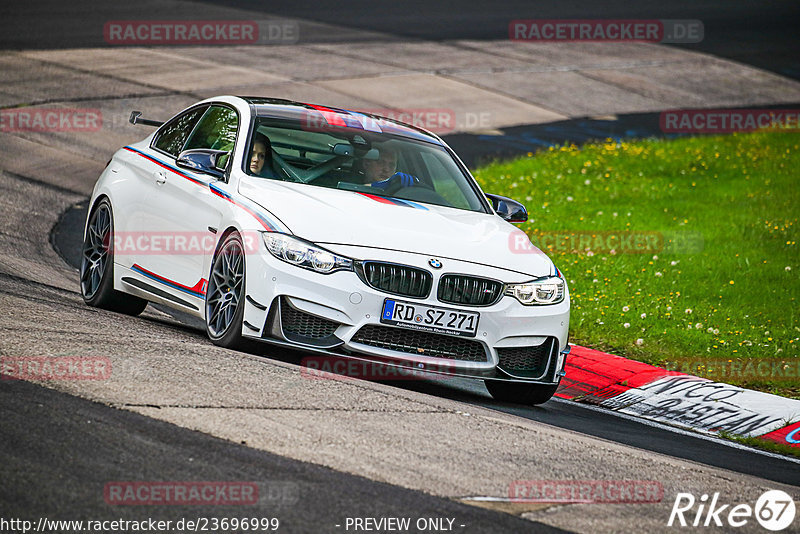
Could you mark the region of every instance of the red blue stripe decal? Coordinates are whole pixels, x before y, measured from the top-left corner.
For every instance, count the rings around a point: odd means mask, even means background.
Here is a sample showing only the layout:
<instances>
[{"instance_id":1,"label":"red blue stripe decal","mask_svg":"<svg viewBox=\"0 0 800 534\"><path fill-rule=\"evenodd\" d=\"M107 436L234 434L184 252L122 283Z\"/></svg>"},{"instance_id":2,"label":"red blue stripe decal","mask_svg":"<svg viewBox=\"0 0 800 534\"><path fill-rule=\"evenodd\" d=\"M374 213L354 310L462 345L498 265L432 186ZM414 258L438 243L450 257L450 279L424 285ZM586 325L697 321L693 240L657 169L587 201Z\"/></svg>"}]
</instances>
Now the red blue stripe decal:
<instances>
[{"instance_id":1,"label":"red blue stripe decal","mask_svg":"<svg viewBox=\"0 0 800 534\"><path fill-rule=\"evenodd\" d=\"M429 142L433 141L430 135L411 126L384 117L372 117L367 114L351 110L339 109L310 104L305 105L310 109L309 113L314 115L312 124L318 123L320 116L328 127L351 128L375 132L394 133L412 137Z\"/></svg>"},{"instance_id":2,"label":"red blue stripe decal","mask_svg":"<svg viewBox=\"0 0 800 534\"><path fill-rule=\"evenodd\" d=\"M381 203L414 208L424 210L429 210L427 208L421 205L414 202L409 201L390 197L384 197L367 193L359 192L357 193L361 195L368 198Z\"/></svg>"},{"instance_id":3,"label":"red blue stripe decal","mask_svg":"<svg viewBox=\"0 0 800 534\"><path fill-rule=\"evenodd\" d=\"M143 268L137 264L134 264L131 269L146 277L178 290L199 298L204 298L207 287L207 279L202 279L192 287L187 286L163 277Z\"/></svg>"},{"instance_id":4,"label":"red blue stripe decal","mask_svg":"<svg viewBox=\"0 0 800 534\"><path fill-rule=\"evenodd\" d=\"M328 124L340 127L347 127L348 125L345 120L346 115L341 114L343 110L339 110L317 105L309 104L309 106L322 114Z\"/></svg>"},{"instance_id":5,"label":"red blue stripe decal","mask_svg":"<svg viewBox=\"0 0 800 534\"><path fill-rule=\"evenodd\" d=\"M262 214L255 209L247 206L242 202L233 200L231 196L212 184L207 184L157 159L129 146L125 146L124 149L137 154L154 163L188 180L197 185L208 188L210 192L224 199L241 208L256 219L267 230L273 232L278 231L278 225Z\"/></svg>"},{"instance_id":6,"label":"red blue stripe decal","mask_svg":"<svg viewBox=\"0 0 800 534\"><path fill-rule=\"evenodd\" d=\"M212 184L209 184L209 188L212 193L228 201L244 210L259 221L266 229L272 232L278 231L279 230L262 215L253 209L250 208L243 203L234 201L230 195L218 188Z\"/></svg>"},{"instance_id":7,"label":"red blue stripe decal","mask_svg":"<svg viewBox=\"0 0 800 534\"><path fill-rule=\"evenodd\" d=\"M148 155L136 149L132 148L128 146L125 146L124 149L136 153L161 167L166 169L196 184L201 186L205 186L204 183L164 163L159 160Z\"/></svg>"}]
</instances>

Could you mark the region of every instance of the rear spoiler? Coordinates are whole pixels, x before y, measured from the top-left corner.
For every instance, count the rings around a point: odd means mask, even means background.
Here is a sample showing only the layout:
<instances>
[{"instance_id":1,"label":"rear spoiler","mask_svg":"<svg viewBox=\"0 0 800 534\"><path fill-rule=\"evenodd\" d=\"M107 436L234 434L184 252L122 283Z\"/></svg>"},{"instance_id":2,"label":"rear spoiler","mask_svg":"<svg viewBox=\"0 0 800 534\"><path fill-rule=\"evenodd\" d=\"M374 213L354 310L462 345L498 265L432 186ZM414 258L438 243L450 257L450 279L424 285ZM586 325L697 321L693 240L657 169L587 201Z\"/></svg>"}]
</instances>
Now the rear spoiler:
<instances>
[{"instance_id":1,"label":"rear spoiler","mask_svg":"<svg viewBox=\"0 0 800 534\"><path fill-rule=\"evenodd\" d=\"M141 117L142 113L141 111L132 111L129 120L130 123L135 125L140 124L159 127L165 123L162 121L158 121L147 119Z\"/></svg>"}]
</instances>

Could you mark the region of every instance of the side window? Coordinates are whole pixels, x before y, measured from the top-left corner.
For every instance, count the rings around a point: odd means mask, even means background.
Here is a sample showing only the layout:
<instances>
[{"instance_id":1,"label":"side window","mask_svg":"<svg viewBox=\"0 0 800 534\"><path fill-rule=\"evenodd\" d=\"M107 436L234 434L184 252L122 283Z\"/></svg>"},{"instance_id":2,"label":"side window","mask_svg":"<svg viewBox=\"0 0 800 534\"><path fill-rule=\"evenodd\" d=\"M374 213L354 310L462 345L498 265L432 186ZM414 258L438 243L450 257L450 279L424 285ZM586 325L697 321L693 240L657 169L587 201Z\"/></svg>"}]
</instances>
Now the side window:
<instances>
[{"instance_id":1,"label":"side window","mask_svg":"<svg viewBox=\"0 0 800 534\"><path fill-rule=\"evenodd\" d=\"M184 150L203 148L227 151L229 155L234 146L238 125L238 118L235 110L222 106L211 106L206 112L198 123L186 145ZM228 156L224 156L218 159L218 167L222 169L227 165Z\"/></svg>"},{"instance_id":2,"label":"side window","mask_svg":"<svg viewBox=\"0 0 800 534\"><path fill-rule=\"evenodd\" d=\"M177 117L163 126L159 133L153 147L177 157L195 125L206 109L205 107L200 107Z\"/></svg>"}]
</instances>

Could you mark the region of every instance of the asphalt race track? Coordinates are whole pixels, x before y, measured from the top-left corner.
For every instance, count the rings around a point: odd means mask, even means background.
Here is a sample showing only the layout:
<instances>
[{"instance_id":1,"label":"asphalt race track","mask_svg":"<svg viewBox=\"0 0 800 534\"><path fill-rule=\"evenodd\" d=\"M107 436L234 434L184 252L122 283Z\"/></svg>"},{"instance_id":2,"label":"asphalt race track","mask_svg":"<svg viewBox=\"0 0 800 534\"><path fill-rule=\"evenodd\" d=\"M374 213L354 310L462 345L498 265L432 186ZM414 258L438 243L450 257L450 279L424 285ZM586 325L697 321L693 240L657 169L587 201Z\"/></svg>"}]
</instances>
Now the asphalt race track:
<instances>
[{"instance_id":1,"label":"asphalt race track","mask_svg":"<svg viewBox=\"0 0 800 534\"><path fill-rule=\"evenodd\" d=\"M412 92L401 82L422 80L436 87L416 106L487 110L492 120L477 133L461 127L445 135L469 163L529 149L519 139L542 143L588 139L599 129L622 137L658 134L651 128L658 111L687 99L705 107L792 107L800 98L796 3L744 4L708 2L614 4L505 2L369 3L225 2L59 3L48 1L0 7L7 29L0 36L0 108L34 105L98 108L105 118L101 132L3 132L0 136L0 213L5 222L0 241L0 356L102 356L114 364L110 380L36 383L0 380L0 519L168 519L240 516L243 507L115 506L104 501L103 487L111 481L254 481L260 489L259 503L246 507L248 517L279 517L284 532L345 532L346 519L373 517L451 518L460 532L557 532L664 531L677 492L720 493L730 502L751 502L769 488L799 494L800 462L557 400L532 408L494 402L479 382L308 380L299 371L300 353L265 348L262 354L237 353L213 346L198 323L172 311L151 306L138 319L89 308L80 299L76 266L90 188L114 150L151 132L124 122L131 108L160 119L198 99L222 93L286 95L340 106L381 107ZM511 53L506 47L508 19L531 18L663 18L704 20L707 38L698 45L536 48ZM107 20L200 18L288 18L299 22L304 38L296 46L245 48L109 47L101 38ZM655 480L664 487L663 501L649 504L475 505L475 497L508 498L509 486L519 480ZM601 95L593 81L541 102L491 86L482 69L521 79L501 70L510 62L522 73L531 66L569 75L586 69L618 84ZM670 85L674 80L705 68L707 80ZM650 86L641 85L655 67L667 72ZM747 76L753 86L731 87L728 80ZM444 74L424 61L454 68Z\"/></svg>"},{"instance_id":2,"label":"asphalt race track","mask_svg":"<svg viewBox=\"0 0 800 534\"><path fill-rule=\"evenodd\" d=\"M502 411L517 416L647 450L723 468L788 484L796 484L800 477L800 462L790 462L783 458L756 452L751 449L738 447L719 439L701 438L688 433L677 433L672 429L650 426L642 422L569 401L556 399L535 408L507 405L494 401L480 382L459 379L450 381L444 386L433 381L393 381L393 386L450 399L463 403ZM54 226L51 238L54 247L68 264L78 270L80 245L87 211L86 203L80 203L63 214L58 223ZM167 308L160 309L200 335L205 336L204 324L195 318ZM295 363L303 357L300 353L274 354L267 351L273 357Z\"/></svg>"},{"instance_id":3,"label":"asphalt race track","mask_svg":"<svg viewBox=\"0 0 800 534\"><path fill-rule=\"evenodd\" d=\"M449 517L478 531L517 532L531 527L530 522L510 515L483 509L316 466L256 450L121 410L110 409L105 406L23 382L4 383L0 389L1 406L0 428L5 438L0 445L4 461L0 469L4 481L16 481L36 490L22 494L6 482L0 490L4 517L27 517L32 509L46 518L142 520L142 513L134 507L110 507L104 502L103 487L109 481L128 480L133 474L128 466L137 465L135 477L146 480L201 480L256 481L259 487L260 501L247 509L247 517L279 517L282 529L293 532L333 531L349 517L404 517L411 511L418 517ZM162 506L154 509L150 516L165 520L205 517L193 506ZM240 506L215 507L214 516L241 516ZM554 533L564 531L534 522L537 531Z\"/></svg>"},{"instance_id":4,"label":"asphalt race track","mask_svg":"<svg viewBox=\"0 0 800 534\"><path fill-rule=\"evenodd\" d=\"M636 2L599 2L587 0L568 2L532 2L521 0L488 3L475 1L437 1L377 2L364 0L342 1L321 0L312 2L241 0L223 1L205 0L206 13L213 13L217 5L280 17L299 18L320 23L360 29L369 32L369 38L442 40L459 39L502 39L508 36L508 22L513 19L586 19L595 18L618 19L700 19L704 23L705 37L701 43L680 45L696 50L754 65L789 77L800 78L800 61L796 52L797 39L796 30L800 15L800 5L790 0L770 2L768 8L757 2L731 2L717 0L661 2L656 0ZM81 0L67 4L45 0L28 3L25 9L10 4L0 9L10 29L24 27L25 31L6 31L0 38L0 47L14 49L47 48L71 48L104 45L101 34L92 31L93 27L101 27L108 19L129 20L152 18L141 14L155 11L165 20L187 16L186 2L139 2L135 4L120 2L105 2L100 10L89 0ZM335 33L322 31L311 37L322 41L338 39Z\"/></svg>"}]
</instances>

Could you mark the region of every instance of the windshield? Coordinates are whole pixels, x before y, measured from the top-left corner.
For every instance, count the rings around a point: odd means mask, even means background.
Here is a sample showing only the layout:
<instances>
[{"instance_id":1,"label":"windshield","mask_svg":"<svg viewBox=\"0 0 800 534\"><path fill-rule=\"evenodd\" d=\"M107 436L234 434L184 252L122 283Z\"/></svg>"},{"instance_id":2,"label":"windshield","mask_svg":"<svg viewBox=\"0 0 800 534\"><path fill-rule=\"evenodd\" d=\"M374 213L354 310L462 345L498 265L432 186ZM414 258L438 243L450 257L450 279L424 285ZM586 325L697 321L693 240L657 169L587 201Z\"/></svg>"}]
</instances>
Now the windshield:
<instances>
[{"instance_id":1,"label":"windshield","mask_svg":"<svg viewBox=\"0 0 800 534\"><path fill-rule=\"evenodd\" d=\"M452 157L443 147L422 141L349 127L319 127L311 123L270 118L258 118L250 141L249 152L243 166L248 174L264 178L296 182L321 187L334 188L474 211L484 212L484 208L477 193Z\"/></svg>"}]
</instances>

